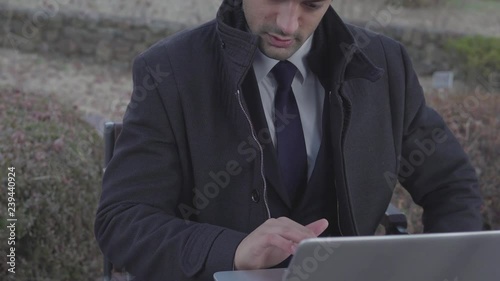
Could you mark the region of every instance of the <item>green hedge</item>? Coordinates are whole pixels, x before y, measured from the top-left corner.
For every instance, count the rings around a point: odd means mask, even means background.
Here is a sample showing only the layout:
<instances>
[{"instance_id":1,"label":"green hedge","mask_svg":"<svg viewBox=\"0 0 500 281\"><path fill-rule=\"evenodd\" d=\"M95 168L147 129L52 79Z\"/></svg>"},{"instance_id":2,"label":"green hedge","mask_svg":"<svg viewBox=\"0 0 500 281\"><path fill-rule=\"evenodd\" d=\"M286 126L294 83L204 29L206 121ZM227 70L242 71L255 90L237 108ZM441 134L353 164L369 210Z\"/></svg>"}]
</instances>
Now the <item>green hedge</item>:
<instances>
[{"instance_id":1,"label":"green hedge","mask_svg":"<svg viewBox=\"0 0 500 281\"><path fill-rule=\"evenodd\" d=\"M491 73L500 73L500 38L496 37L486 37L477 35L479 36L468 36L456 39L452 39L447 42L446 47L451 52L454 57L454 61L456 61L460 71L465 74L468 78L473 79L478 76L488 77Z\"/></svg>"},{"instance_id":2,"label":"green hedge","mask_svg":"<svg viewBox=\"0 0 500 281\"><path fill-rule=\"evenodd\" d=\"M0 96L0 181L6 190L8 167L15 167L16 188L14 197L16 201L16 269L15 280L96 280L102 269L102 258L93 234L93 223L100 190L102 159L102 140L93 128L81 120L72 108L68 108L52 99L38 95L28 94L13 90L2 90ZM0 227L4 230L7 216L7 201L6 192L2 192L0 200ZM2 253L6 253L10 246L7 245L7 231L0 231L0 237ZM8 266L5 254L0 257L0 270L5 273Z\"/></svg>"}]
</instances>

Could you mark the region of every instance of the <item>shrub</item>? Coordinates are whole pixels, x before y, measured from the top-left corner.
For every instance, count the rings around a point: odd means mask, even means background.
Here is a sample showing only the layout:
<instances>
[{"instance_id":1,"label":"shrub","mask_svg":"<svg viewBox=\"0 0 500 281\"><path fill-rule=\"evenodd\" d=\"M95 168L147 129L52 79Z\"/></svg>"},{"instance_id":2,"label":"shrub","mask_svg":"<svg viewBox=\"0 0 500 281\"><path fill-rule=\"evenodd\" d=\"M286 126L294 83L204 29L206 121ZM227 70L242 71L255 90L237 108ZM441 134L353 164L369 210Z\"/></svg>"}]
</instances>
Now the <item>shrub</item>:
<instances>
[{"instance_id":1,"label":"shrub","mask_svg":"<svg viewBox=\"0 0 500 281\"><path fill-rule=\"evenodd\" d=\"M15 280L95 280L102 269L102 259L93 234L93 223L100 187L102 160L102 141L95 130L81 120L73 110L47 97L26 94L15 90L2 90L0 94L0 180L3 189L7 186L7 167L15 167L16 188L14 197L16 201L16 269ZM7 214L6 192L2 192L0 214L0 227L4 230ZM1 249L7 249L7 231L0 232ZM0 257L0 271L7 272L6 254Z\"/></svg>"},{"instance_id":2,"label":"shrub","mask_svg":"<svg viewBox=\"0 0 500 281\"><path fill-rule=\"evenodd\" d=\"M500 229L500 174L497 173L500 169L500 95L485 92L478 87L474 92L468 95L462 94L432 94L428 99L429 104L435 108L443 117L448 125L464 148L477 172L479 177L480 189L484 199L484 205L482 211L484 223L493 229ZM401 188L397 188L392 202L407 214L410 232L415 233L422 232L421 216L422 212L421 208L413 203L406 191Z\"/></svg>"},{"instance_id":3,"label":"shrub","mask_svg":"<svg viewBox=\"0 0 500 281\"><path fill-rule=\"evenodd\" d=\"M455 57L454 61L458 62L457 65L459 69L457 69L468 78L474 79L478 75L486 77L488 75L499 71L500 67L500 38L496 37L486 37L477 35L479 36L467 36L449 40L446 44L446 48L451 52L453 57Z\"/></svg>"}]
</instances>

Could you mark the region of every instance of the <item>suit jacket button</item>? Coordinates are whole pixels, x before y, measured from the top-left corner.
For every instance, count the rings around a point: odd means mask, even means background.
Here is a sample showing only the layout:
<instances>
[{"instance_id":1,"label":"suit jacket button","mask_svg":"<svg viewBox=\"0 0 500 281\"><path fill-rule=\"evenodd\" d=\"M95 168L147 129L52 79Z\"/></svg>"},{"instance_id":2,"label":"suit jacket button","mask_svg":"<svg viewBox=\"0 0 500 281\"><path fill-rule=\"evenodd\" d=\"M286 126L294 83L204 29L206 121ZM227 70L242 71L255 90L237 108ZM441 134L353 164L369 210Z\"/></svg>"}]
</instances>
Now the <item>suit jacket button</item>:
<instances>
[{"instance_id":1,"label":"suit jacket button","mask_svg":"<svg viewBox=\"0 0 500 281\"><path fill-rule=\"evenodd\" d=\"M258 191L259 190L254 189L251 194L251 198L253 202L258 203L260 200L260 195Z\"/></svg>"}]
</instances>

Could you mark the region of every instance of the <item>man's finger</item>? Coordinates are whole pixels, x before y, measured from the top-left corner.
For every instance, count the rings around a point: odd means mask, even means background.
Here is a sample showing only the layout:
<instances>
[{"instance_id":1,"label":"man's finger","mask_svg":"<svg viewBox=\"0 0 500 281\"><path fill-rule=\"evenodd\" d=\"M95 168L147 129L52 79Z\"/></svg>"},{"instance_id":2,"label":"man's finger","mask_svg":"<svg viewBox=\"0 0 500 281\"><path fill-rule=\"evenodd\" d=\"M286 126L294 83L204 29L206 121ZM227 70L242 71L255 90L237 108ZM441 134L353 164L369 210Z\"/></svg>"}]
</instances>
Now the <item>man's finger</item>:
<instances>
[{"instance_id":1,"label":"man's finger","mask_svg":"<svg viewBox=\"0 0 500 281\"><path fill-rule=\"evenodd\" d=\"M264 244L269 246L276 247L289 254L293 254L293 247L291 247L295 244L294 242L290 240L285 238L278 234L268 234L264 235L264 237L265 241L266 240Z\"/></svg>"},{"instance_id":2,"label":"man's finger","mask_svg":"<svg viewBox=\"0 0 500 281\"><path fill-rule=\"evenodd\" d=\"M305 226L305 227L313 232L316 236L316 237L318 236L326 230L329 224L329 222L325 219L320 219Z\"/></svg>"},{"instance_id":3,"label":"man's finger","mask_svg":"<svg viewBox=\"0 0 500 281\"><path fill-rule=\"evenodd\" d=\"M310 229L309 229L304 226L289 219L285 218L281 218L270 222L266 227L266 232L278 234L286 239L290 240L295 243L298 243L304 239L317 237L316 233Z\"/></svg>"}]
</instances>

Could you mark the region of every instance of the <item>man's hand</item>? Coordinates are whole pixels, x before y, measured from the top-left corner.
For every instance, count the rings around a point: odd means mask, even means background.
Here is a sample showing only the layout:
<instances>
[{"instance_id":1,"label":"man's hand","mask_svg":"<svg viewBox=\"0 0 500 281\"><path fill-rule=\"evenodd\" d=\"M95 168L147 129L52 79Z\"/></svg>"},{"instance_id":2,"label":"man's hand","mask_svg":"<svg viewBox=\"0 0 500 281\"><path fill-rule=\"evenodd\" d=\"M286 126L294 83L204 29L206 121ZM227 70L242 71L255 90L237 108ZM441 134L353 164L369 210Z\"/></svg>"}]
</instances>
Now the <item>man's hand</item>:
<instances>
[{"instance_id":1,"label":"man's hand","mask_svg":"<svg viewBox=\"0 0 500 281\"><path fill-rule=\"evenodd\" d=\"M240 270L246 270L268 268L277 265L294 253L298 243L304 239L318 237L328 226L328 221L325 219L321 219L306 226L303 226L285 217L281 217L277 219L269 219L248 235L239 245L236 251L234 261L235 269Z\"/></svg>"}]
</instances>

